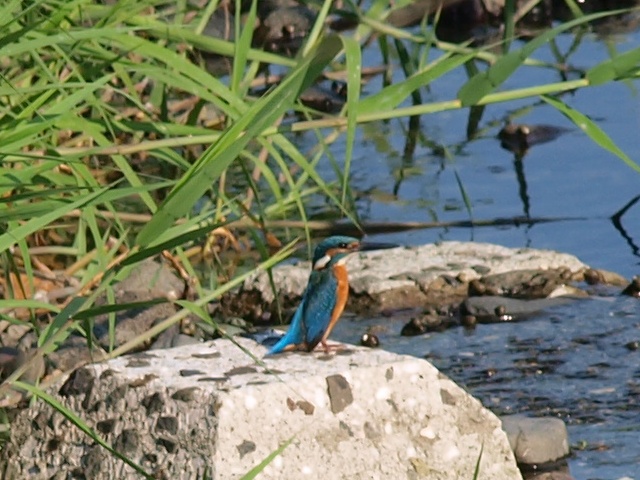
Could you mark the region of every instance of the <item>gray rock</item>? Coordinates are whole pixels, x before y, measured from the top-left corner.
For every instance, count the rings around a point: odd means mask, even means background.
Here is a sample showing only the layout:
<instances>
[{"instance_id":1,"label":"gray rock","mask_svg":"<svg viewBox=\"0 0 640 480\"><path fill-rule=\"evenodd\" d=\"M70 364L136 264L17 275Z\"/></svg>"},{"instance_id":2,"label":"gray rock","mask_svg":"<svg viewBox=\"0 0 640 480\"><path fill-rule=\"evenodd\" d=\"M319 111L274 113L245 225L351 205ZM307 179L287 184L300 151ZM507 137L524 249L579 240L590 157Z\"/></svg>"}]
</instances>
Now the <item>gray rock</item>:
<instances>
[{"instance_id":1,"label":"gray rock","mask_svg":"<svg viewBox=\"0 0 640 480\"><path fill-rule=\"evenodd\" d=\"M33 328L30 323L22 322L13 323L7 320L0 320L0 344L6 346L17 347L19 346L29 348L36 339L36 335L33 332Z\"/></svg>"},{"instance_id":2,"label":"gray rock","mask_svg":"<svg viewBox=\"0 0 640 480\"><path fill-rule=\"evenodd\" d=\"M136 302L147 302L165 298L175 299L180 297L184 284L167 265L150 259L143 262L132 271L129 276L114 286L115 304L122 304ZM94 320L94 334L97 340L93 347L93 352L89 350L86 338L73 334L55 351L48 356L55 368L64 371L68 371L92 361L103 359L103 352L111 349L109 315L98 315ZM113 346L117 347L147 331L158 322L166 319L175 313L175 307L170 303L159 303L120 311L116 313ZM96 301L96 306L105 305L111 302L105 295ZM171 337L164 336L159 343L166 342L166 346L171 346ZM151 342L141 344L140 349L148 348Z\"/></svg>"},{"instance_id":3,"label":"gray rock","mask_svg":"<svg viewBox=\"0 0 640 480\"><path fill-rule=\"evenodd\" d=\"M172 338L171 347L177 347L187 345L191 345L200 343L200 339L184 334L179 334Z\"/></svg>"},{"instance_id":4,"label":"gray rock","mask_svg":"<svg viewBox=\"0 0 640 480\"><path fill-rule=\"evenodd\" d=\"M218 8L210 17L202 33L207 36L228 41L232 41L235 37L235 18L233 13L224 8ZM231 58L209 52L196 48L195 50L201 55L204 60L207 71L215 76L222 76L230 73L233 61ZM218 109L210 107L203 109L204 116L212 120L221 114Z\"/></svg>"},{"instance_id":5,"label":"gray rock","mask_svg":"<svg viewBox=\"0 0 640 480\"><path fill-rule=\"evenodd\" d=\"M538 298L546 298L552 295L554 291L572 280L573 274L569 269L560 268L547 270L535 269L521 269L487 275L470 283L470 290L475 290L474 294L502 295L517 298L535 299Z\"/></svg>"},{"instance_id":6,"label":"gray rock","mask_svg":"<svg viewBox=\"0 0 640 480\"><path fill-rule=\"evenodd\" d=\"M158 263L150 259L143 262L132 271L128 277L114 286L115 304L121 304L143 302L166 298L173 299L180 298L185 283L164 263ZM114 346L117 347L149 330L152 326L175 313L175 307L167 302L154 305L135 308L121 311L116 314L116 324ZM112 340L109 333L110 328L108 315L101 315L95 318L94 334L102 347L108 350ZM109 303L108 297L104 296L96 301L96 306Z\"/></svg>"},{"instance_id":7,"label":"gray rock","mask_svg":"<svg viewBox=\"0 0 640 480\"><path fill-rule=\"evenodd\" d=\"M151 345L150 350L153 350L178 347L185 345L189 345L201 343L201 339L190 335L180 333L176 324L159 335L156 341Z\"/></svg>"},{"instance_id":8,"label":"gray rock","mask_svg":"<svg viewBox=\"0 0 640 480\"><path fill-rule=\"evenodd\" d=\"M177 311L171 303L161 303L152 306L122 310L116 314L115 327L113 342L113 346L117 347L145 333L157 323L170 317ZM100 346L106 350L110 350L111 339L108 315L99 315L95 320L94 333ZM147 291L137 291L119 290L116 294L115 304L121 304L148 301L158 297ZM142 343L138 349L148 349L149 344Z\"/></svg>"},{"instance_id":9,"label":"gray rock","mask_svg":"<svg viewBox=\"0 0 640 480\"><path fill-rule=\"evenodd\" d=\"M18 368L24 368L24 372L20 375L19 380L29 383L34 384L44 375L45 367L43 358L39 355L35 355L35 351L30 354L28 354L18 349L11 347L0 347L0 381L4 380L14 373Z\"/></svg>"},{"instance_id":10,"label":"gray rock","mask_svg":"<svg viewBox=\"0 0 640 480\"><path fill-rule=\"evenodd\" d=\"M167 348L171 348L178 345L174 345L175 338L180 335L180 330L179 325L175 324L170 327L162 332L155 340L151 345L149 349L151 350Z\"/></svg>"},{"instance_id":11,"label":"gray rock","mask_svg":"<svg viewBox=\"0 0 640 480\"><path fill-rule=\"evenodd\" d=\"M565 423L557 418L530 418L523 415L510 415L501 417L504 431L506 432L518 463L528 465L539 465L556 461L570 454L568 435Z\"/></svg>"},{"instance_id":12,"label":"gray rock","mask_svg":"<svg viewBox=\"0 0 640 480\"><path fill-rule=\"evenodd\" d=\"M497 317L496 310L505 312L500 315L513 316L524 316L538 312L547 308L568 303L575 299L567 297L559 297L543 299L525 300L508 298L497 296L484 296L480 297L470 297L463 302L462 311L466 314L483 317L484 316L493 317Z\"/></svg>"},{"instance_id":13,"label":"gray rock","mask_svg":"<svg viewBox=\"0 0 640 480\"><path fill-rule=\"evenodd\" d=\"M55 368L61 371L66 372L73 370L77 367L93 361L97 361L103 358L103 351L95 347L93 351L89 349L86 338L76 335L71 335L54 351L48 355L48 359Z\"/></svg>"},{"instance_id":14,"label":"gray rock","mask_svg":"<svg viewBox=\"0 0 640 480\"><path fill-rule=\"evenodd\" d=\"M404 478L449 479L471 478L482 450L479 479L512 480L521 478L499 419L425 360L352 346L338 354L290 354L268 357L258 364L230 341L218 340L208 343L131 355L78 369L54 395L66 406L77 412L106 441L150 472L163 472L164 479L202 478L207 467L212 478L224 479L239 478L288 441L294 439L262 472L261 479L331 478L368 479ZM41 402L17 414L12 423L11 436L0 459L0 471L12 471L16 478L67 478L72 475L95 479L139 479L130 467L113 458L48 405ZM237 338L242 348L261 358L266 349L247 339Z\"/></svg>"},{"instance_id":15,"label":"gray rock","mask_svg":"<svg viewBox=\"0 0 640 480\"><path fill-rule=\"evenodd\" d=\"M536 275L541 278L559 278L565 281L578 277L587 267L574 256L546 250L524 249L513 249L492 244L463 242L444 242L416 247L367 252L350 255L348 263L351 293L348 308L353 311L368 312L374 310L447 305L463 301L467 297L468 283L485 276L517 271L529 271L529 278ZM275 296L267 273L259 273L246 280L239 291L225 297L221 303L222 312L227 316L240 316L257 320L267 317L275 310ZM278 266L272 270L273 279L278 288L278 299L285 308L295 305L304 291L311 266L307 261L294 265ZM539 274L548 271L548 276Z\"/></svg>"},{"instance_id":16,"label":"gray rock","mask_svg":"<svg viewBox=\"0 0 640 480\"><path fill-rule=\"evenodd\" d=\"M254 39L257 44L261 45L267 50L280 52L288 54L294 53L301 46L303 41L308 34L315 21L315 13L304 5L293 5L295 6L280 7L270 12L263 17L260 25L255 32Z\"/></svg>"},{"instance_id":17,"label":"gray rock","mask_svg":"<svg viewBox=\"0 0 640 480\"><path fill-rule=\"evenodd\" d=\"M537 480L575 480L574 476L571 476L569 472L561 471L553 471L549 472L546 472L535 475L534 479Z\"/></svg>"}]
</instances>

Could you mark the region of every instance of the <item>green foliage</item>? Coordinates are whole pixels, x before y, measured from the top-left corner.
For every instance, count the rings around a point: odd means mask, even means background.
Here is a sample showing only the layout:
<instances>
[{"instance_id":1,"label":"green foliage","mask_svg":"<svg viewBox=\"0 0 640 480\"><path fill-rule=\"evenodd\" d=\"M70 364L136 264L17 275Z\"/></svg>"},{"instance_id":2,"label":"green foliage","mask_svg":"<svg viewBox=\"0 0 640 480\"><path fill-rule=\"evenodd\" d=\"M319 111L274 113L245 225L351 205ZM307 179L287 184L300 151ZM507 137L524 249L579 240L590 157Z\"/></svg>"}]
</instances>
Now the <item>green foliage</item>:
<instances>
[{"instance_id":1,"label":"green foliage","mask_svg":"<svg viewBox=\"0 0 640 480\"><path fill-rule=\"evenodd\" d=\"M297 65L274 91L257 101L223 133L221 137L205 151L203 155L185 173L151 221L141 230L136 242L145 247L162 232L177 220L185 215L205 193L212 183L216 181L251 141L263 132L265 128L271 125L291 107L295 98L315 80L330 60L337 54L339 42L336 37L326 37L311 54Z\"/></svg>"},{"instance_id":2,"label":"green foliage","mask_svg":"<svg viewBox=\"0 0 640 480\"><path fill-rule=\"evenodd\" d=\"M563 32L597 19L612 15L608 12L600 12L586 17L582 17L562 24L541 34L527 43L521 48L513 51L501 57L491 66L486 71L474 76L459 90L458 97L464 106L470 106L478 103L480 99L491 93L507 80L536 50Z\"/></svg>"},{"instance_id":3,"label":"green foliage","mask_svg":"<svg viewBox=\"0 0 640 480\"><path fill-rule=\"evenodd\" d=\"M252 480L257 477L260 472L279 455L290 445L294 438L291 438L282 444L282 445L272 452L255 467L242 477L242 480Z\"/></svg>"},{"instance_id":4,"label":"green foliage","mask_svg":"<svg viewBox=\"0 0 640 480\"><path fill-rule=\"evenodd\" d=\"M582 113L568 106L559 100L544 96L541 96L542 99L557 109L573 122L576 126L582 130L598 145L612 153L618 157L631 168L640 173L640 166L636 163L613 142L613 141L597 124Z\"/></svg>"}]
</instances>

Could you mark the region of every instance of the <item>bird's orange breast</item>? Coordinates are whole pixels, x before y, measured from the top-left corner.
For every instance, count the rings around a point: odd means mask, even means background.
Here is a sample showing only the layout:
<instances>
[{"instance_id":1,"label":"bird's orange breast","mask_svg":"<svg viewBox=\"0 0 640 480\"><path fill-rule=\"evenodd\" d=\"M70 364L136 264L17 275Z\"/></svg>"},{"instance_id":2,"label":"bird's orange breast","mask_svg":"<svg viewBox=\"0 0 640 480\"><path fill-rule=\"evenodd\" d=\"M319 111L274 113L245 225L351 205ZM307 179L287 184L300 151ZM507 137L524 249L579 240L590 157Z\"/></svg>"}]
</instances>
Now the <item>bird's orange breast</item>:
<instances>
[{"instance_id":1,"label":"bird's orange breast","mask_svg":"<svg viewBox=\"0 0 640 480\"><path fill-rule=\"evenodd\" d=\"M327 329L323 337L325 339L327 338L342 314L348 298L349 291L349 287L347 271L344 265L335 265L333 268L333 273L337 281L336 303Z\"/></svg>"}]
</instances>

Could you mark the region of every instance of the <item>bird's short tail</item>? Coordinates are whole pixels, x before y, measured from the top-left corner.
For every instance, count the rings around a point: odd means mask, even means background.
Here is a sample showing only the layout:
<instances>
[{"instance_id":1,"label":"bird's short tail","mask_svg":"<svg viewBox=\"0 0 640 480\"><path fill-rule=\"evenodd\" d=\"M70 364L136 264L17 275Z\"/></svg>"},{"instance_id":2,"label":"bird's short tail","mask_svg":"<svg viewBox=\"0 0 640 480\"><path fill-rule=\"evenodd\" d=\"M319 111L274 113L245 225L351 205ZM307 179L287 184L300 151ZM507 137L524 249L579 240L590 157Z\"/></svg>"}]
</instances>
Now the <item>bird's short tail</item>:
<instances>
[{"instance_id":1,"label":"bird's short tail","mask_svg":"<svg viewBox=\"0 0 640 480\"><path fill-rule=\"evenodd\" d=\"M284 335L278 342L269 349L265 356L269 356L283 352L286 348L287 346L291 344L291 342L287 339L287 335Z\"/></svg>"},{"instance_id":2,"label":"bird's short tail","mask_svg":"<svg viewBox=\"0 0 640 480\"><path fill-rule=\"evenodd\" d=\"M286 351L295 349L297 345L302 345L305 341L306 335L302 318L305 302L305 298L303 295L303 299L300 304L293 317L289 328L284 336L273 346L269 350L266 355L267 356L277 354Z\"/></svg>"},{"instance_id":3,"label":"bird's short tail","mask_svg":"<svg viewBox=\"0 0 640 480\"><path fill-rule=\"evenodd\" d=\"M301 344L303 341L301 333L294 328L290 327L286 334L274 345L269 349L265 356L270 356L276 354L281 353L285 351L294 349L296 345Z\"/></svg>"}]
</instances>

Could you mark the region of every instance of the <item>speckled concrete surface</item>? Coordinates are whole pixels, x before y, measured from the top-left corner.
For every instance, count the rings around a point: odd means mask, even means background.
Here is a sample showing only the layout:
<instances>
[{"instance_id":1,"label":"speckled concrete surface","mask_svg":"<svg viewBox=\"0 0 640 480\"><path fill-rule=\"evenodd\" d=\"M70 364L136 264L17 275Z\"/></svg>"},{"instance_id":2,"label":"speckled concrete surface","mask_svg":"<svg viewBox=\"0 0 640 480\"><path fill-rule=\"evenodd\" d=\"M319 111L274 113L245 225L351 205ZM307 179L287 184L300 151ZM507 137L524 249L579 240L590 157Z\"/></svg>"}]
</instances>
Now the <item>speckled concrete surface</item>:
<instances>
[{"instance_id":1,"label":"speckled concrete surface","mask_svg":"<svg viewBox=\"0 0 640 480\"><path fill-rule=\"evenodd\" d=\"M105 440L158 478L177 479L201 479L206 470L217 479L237 479L290 439L291 443L265 469L259 478L272 479L328 478L371 479L405 478L444 479L472 478L482 448L479 478L496 480L521 478L499 420L426 361L381 351L350 347L336 354L288 354L267 358L257 363L229 340L218 341L132 355L77 370L55 394L66 405L72 408ZM126 479L141 478L131 468L116 460L48 406L40 403L18 414L2 460L5 478L59 478ZM239 339L240 346L260 359L265 349L250 340Z\"/></svg>"}]
</instances>

